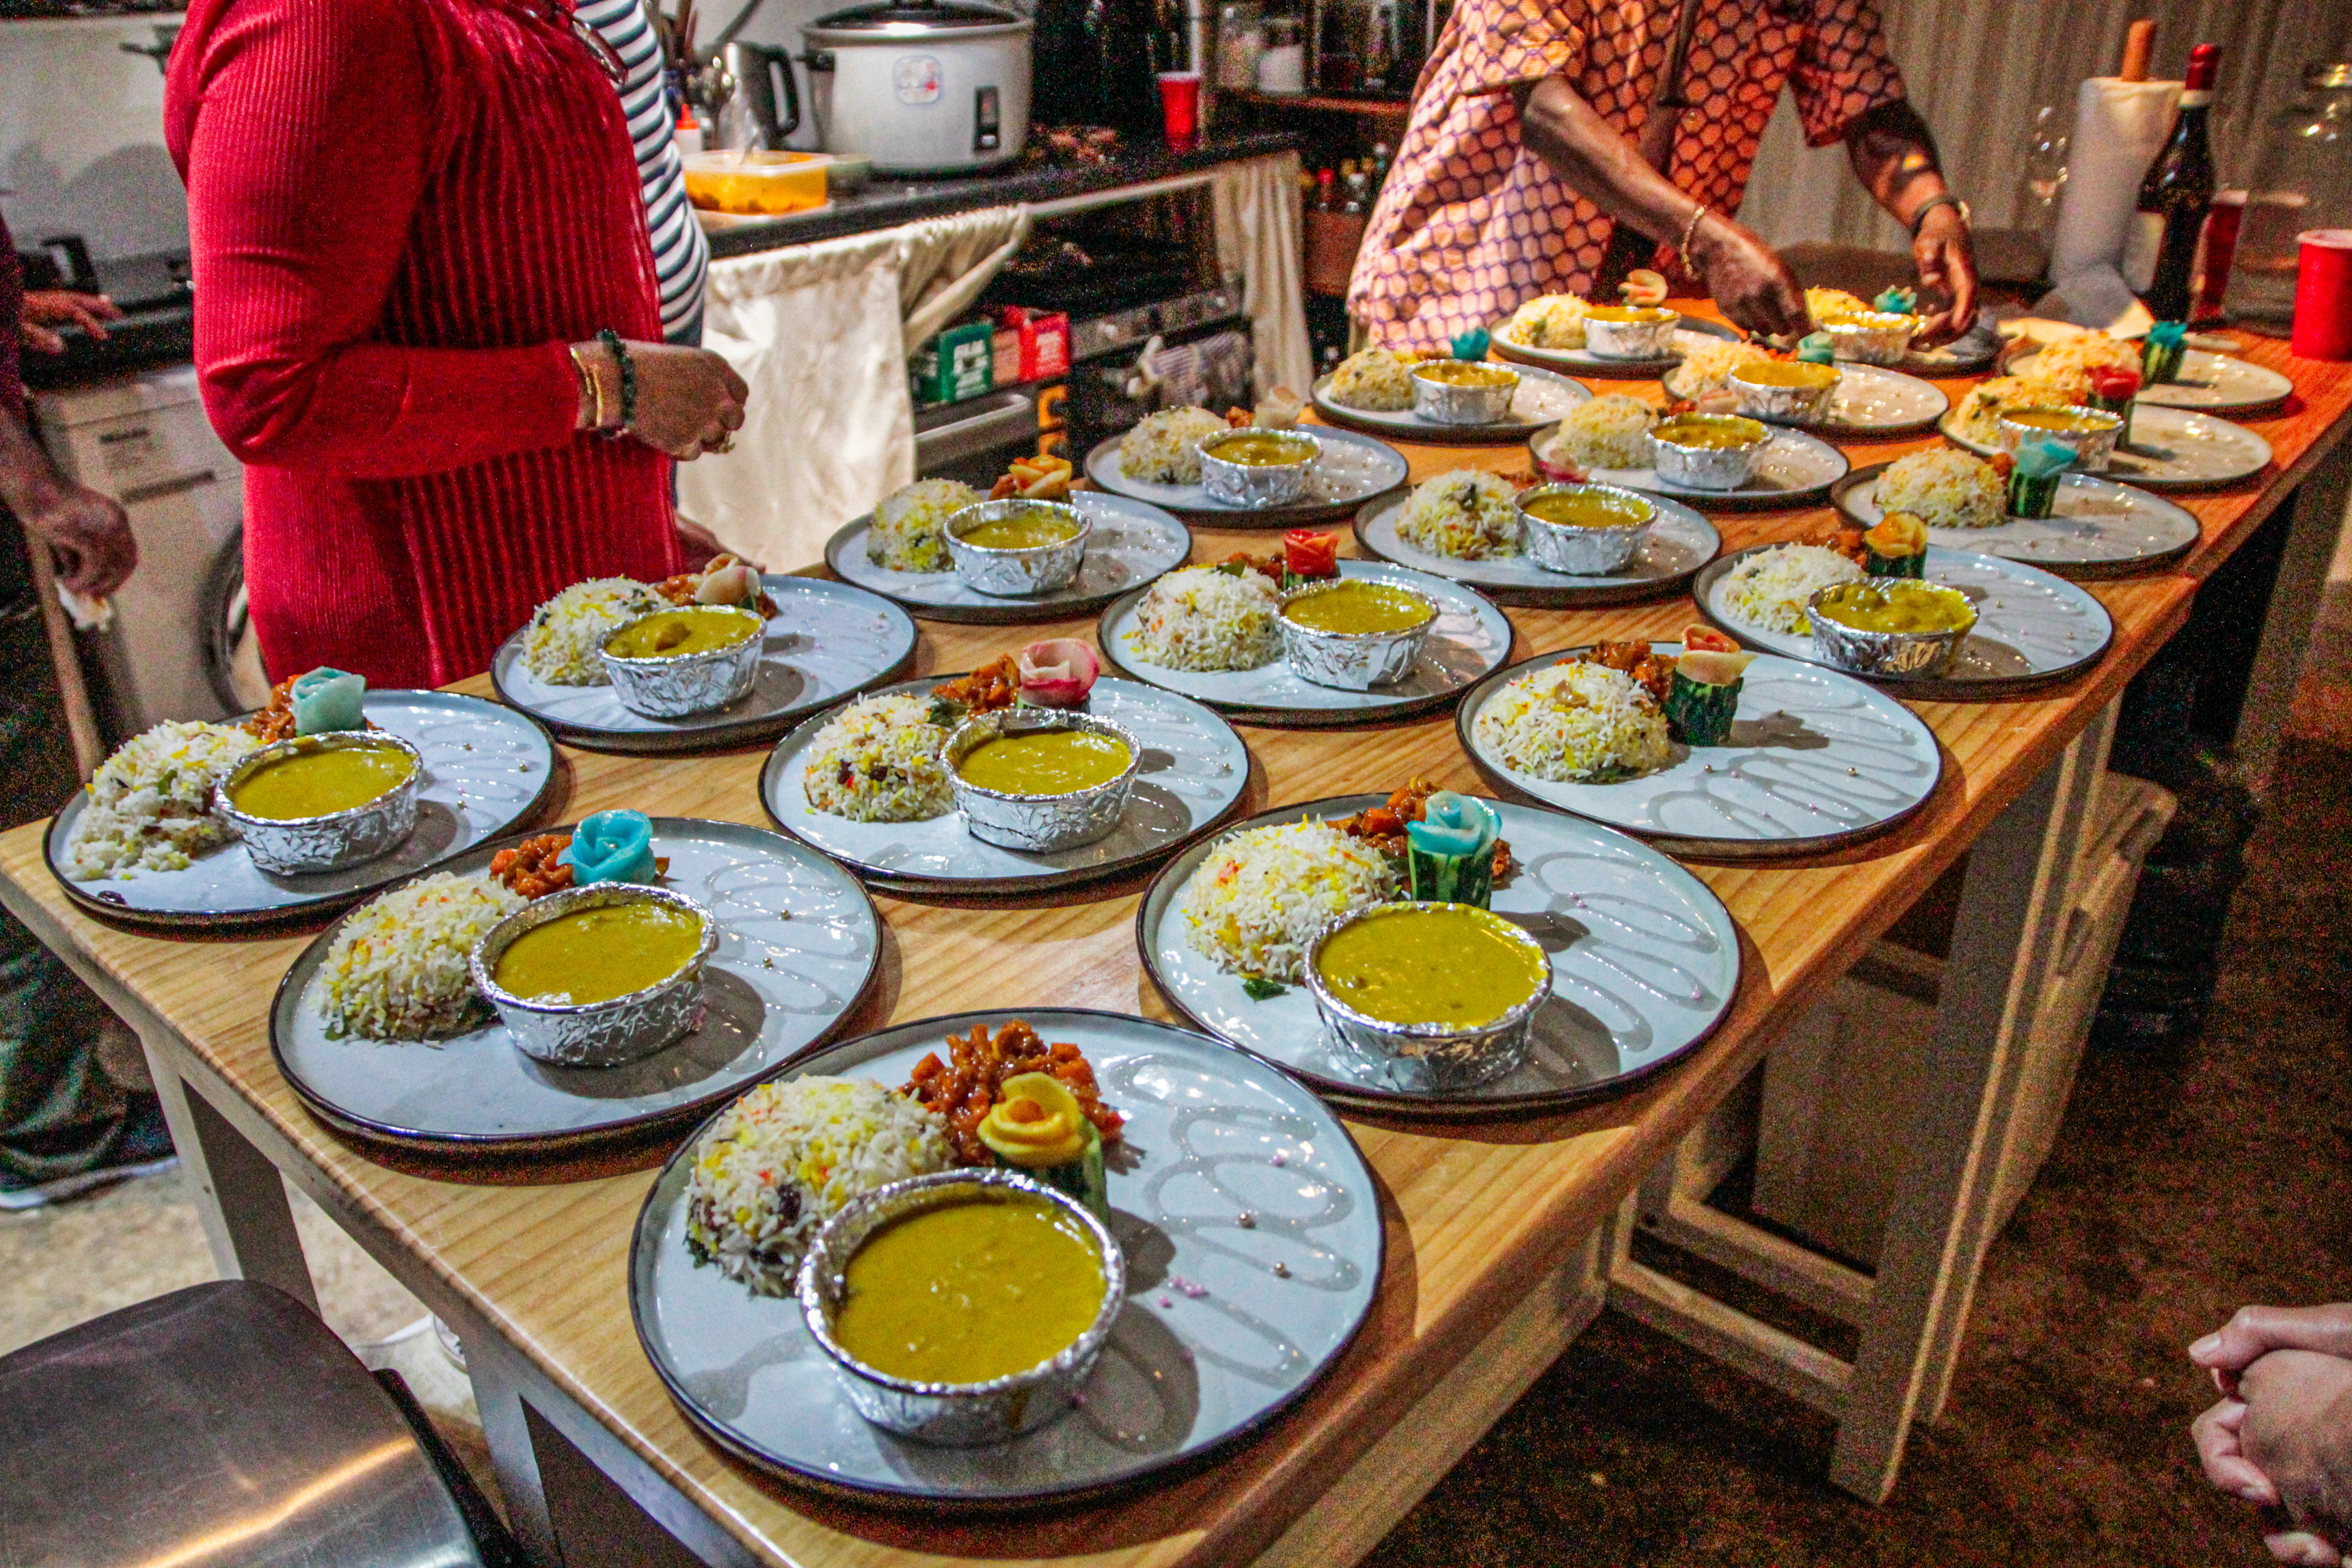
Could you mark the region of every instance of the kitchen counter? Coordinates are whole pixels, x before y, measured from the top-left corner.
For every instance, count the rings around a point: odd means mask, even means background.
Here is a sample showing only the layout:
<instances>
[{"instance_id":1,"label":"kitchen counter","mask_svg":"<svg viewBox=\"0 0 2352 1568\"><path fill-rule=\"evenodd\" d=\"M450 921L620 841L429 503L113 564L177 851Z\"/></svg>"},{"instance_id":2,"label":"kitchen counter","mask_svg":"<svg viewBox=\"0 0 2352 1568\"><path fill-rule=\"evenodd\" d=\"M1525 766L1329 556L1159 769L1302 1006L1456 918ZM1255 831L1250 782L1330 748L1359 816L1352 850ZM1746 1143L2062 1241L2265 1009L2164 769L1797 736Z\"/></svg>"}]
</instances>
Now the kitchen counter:
<instances>
[{"instance_id":1,"label":"kitchen counter","mask_svg":"<svg viewBox=\"0 0 2352 1568\"><path fill-rule=\"evenodd\" d=\"M1012 203L1040 203L1139 184L1213 168L1221 164L1296 149L1297 139L1285 132L1209 137L1191 151L1179 152L1156 144L1136 146L1099 164L1022 163L983 175L913 180L877 176L863 191L809 212L740 224L709 236L714 258L740 256L880 229L933 217Z\"/></svg>"}]
</instances>

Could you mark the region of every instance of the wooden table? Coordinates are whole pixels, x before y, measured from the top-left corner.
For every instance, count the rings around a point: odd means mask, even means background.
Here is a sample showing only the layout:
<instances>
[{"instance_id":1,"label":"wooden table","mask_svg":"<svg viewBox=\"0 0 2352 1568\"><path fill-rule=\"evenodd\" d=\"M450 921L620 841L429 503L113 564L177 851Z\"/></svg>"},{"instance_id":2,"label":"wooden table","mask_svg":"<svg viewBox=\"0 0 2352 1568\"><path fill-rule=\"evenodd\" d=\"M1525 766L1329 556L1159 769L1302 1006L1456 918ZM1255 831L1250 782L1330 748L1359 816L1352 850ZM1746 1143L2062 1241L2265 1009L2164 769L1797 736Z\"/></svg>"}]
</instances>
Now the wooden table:
<instances>
[{"instance_id":1,"label":"wooden table","mask_svg":"<svg viewBox=\"0 0 2352 1568\"><path fill-rule=\"evenodd\" d=\"M2099 757L2082 738L2184 616L2200 576L2315 473L2341 498L2341 462L2322 466L2352 421L2352 374L2294 362L2269 344L2250 356L2293 371L2302 392L2277 417L2256 421L2282 461L2258 486L2193 500L2206 541L2176 572L2091 585L2117 625L2112 654L2067 684L2005 701L1913 704L1946 749L1945 778L1927 807L1891 835L1833 855L1761 865L1695 865L1742 930L1743 981L1723 1027L1680 1064L1627 1095L1559 1117L1454 1127L1349 1120L1380 1184L1389 1258L1369 1324L1329 1376L1262 1438L1204 1472L1112 1505L1008 1524L939 1525L820 1500L756 1476L698 1438L670 1402L632 1333L624 1277L632 1223L666 1147L573 1164L472 1168L364 1152L313 1121L271 1065L265 1018L271 989L310 933L249 941L167 941L108 927L68 905L42 866L37 826L0 837L0 898L121 1011L145 1041L221 1267L311 1297L278 1174L295 1180L461 1334L515 1527L542 1562L676 1561L655 1520L700 1561L861 1568L988 1557L1118 1564L1349 1562L1370 1546L1546 1366L1597 1309L1609 1273L1602 1234L1649 1170L1756 1065L1769 1046L1958 855L1975 846L1937 1040L1947 1079L1864 1315L1863 1355L1844 1373L1805 1366L1843 1417L1835 1479L1866 1497L1885 1495L1912 1415L1937 1403L1965 1317L1979 1177L2007 1045L2047 943L2045 896ZM1140 879L1049 899L953 904L878 898L886 926L879 991L850 1022L852 1031L972 1007L1080 1005L1171 1017L1141 971L1132 935ZM1412 773L1477 788L1446 715L1374 731L1244 731L1256 761L1244 809L1391 785ZM612 805L759 823L757 750L674 762L566 752L553 821ZM1681 600L1586 613L1514 610L1519 656L1610 637L1674 637L1693 616ZM1008 630L924 625L918 668L953 671L1038 636L1091 634L1080 622ZM1718 517L1727 549L1798 535L1822 512ZM1521 468L1519 447L1409 449L1415 478L1453 467ZM1198 559L1269 537L1201 532ZM1785 1382L1794 1373L1727 1341L1720 1351ZM1878 461L1929 442L1857 446L1857 463ZM1709 1332L1705 1303L1685 1303L1694 1337Z\"/></svg>"}]
</instances>

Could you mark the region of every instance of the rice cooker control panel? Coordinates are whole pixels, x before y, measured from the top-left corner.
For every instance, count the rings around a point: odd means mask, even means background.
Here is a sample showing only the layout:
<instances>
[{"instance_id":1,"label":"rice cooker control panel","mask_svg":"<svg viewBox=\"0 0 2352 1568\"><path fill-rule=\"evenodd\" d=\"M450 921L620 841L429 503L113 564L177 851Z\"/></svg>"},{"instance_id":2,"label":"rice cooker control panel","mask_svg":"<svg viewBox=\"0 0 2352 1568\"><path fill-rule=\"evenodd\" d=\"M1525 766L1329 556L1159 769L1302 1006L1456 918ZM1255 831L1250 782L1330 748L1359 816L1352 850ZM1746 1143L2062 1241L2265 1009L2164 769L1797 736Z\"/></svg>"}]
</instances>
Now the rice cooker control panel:
<instances>
[{"instance_id":1,"label":"rice cooker control panel","mask_svg":"<svg viewBox=\"0 0 2352 1568\"><path fill-rule=\"evenodd\" d=\"M990 85L979 87L975 93L975 133L972 146L975 153L992 152L1000 148L1002 122L998 87Z\"/></svg>"}]
</instances>

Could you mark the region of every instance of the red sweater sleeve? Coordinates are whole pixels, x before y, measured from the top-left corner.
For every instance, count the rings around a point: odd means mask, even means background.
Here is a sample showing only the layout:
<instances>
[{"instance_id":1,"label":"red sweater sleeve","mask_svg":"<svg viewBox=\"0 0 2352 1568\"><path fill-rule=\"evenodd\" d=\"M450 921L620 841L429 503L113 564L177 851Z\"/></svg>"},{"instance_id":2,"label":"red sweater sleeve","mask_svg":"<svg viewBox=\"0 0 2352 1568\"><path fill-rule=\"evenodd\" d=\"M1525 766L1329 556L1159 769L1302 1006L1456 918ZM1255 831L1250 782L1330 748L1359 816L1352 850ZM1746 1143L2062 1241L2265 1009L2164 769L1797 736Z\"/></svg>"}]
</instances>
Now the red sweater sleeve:
<instances>
[{"instance_id":1,"label":"red sweater sleeve","mask_svg":"<svg viewBox=\"0 0 2352 1568\"><path fill-rule=\"evenodd\" d=\"M229 448L244 462L370 479L422 475L571 441L577 415L577 383L562 342L478 349L400 347L374 341L433 153L436 74L426 64L432 46L413 0L226 0L197 50L173 63L167 116L189 194L197 313L194 351L208 413ZM496 215L484 215L484 243L495 243Z\"/></svg>"}]
</instances>

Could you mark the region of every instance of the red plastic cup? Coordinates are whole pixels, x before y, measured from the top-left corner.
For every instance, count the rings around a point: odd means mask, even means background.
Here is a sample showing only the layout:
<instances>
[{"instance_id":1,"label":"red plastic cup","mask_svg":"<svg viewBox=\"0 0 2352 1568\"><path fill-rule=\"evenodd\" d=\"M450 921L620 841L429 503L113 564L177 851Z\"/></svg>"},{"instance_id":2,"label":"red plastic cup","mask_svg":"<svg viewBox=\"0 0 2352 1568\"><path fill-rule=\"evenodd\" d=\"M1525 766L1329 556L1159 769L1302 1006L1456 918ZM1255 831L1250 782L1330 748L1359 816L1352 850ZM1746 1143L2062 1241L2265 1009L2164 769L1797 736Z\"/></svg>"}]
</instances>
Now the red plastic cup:
<instances>
[{"instance_id":1,"label":"red plastic cup","mask_svg":"<svg viewBox=\"0 0 2352 1568\"><path fill-rule=\"evenodd\" d=\"M1203 77L1199 71L1159 72L1157 79L1161 100L1165 138L1170 144L1186 146L1197 140L1200 131L1200 105Z\"/></svg>"},{"instance_id":2,"label":"red plastic cup","mask_svg":"<svg viewBox=\"0 0 2352 1568\"><path fill-rule=\"evenodd\" d=\"M2218 322L2223 319L2222 301L2248 196L2244 190L2229 190L2216 195L2204 227L2199 257L2196 295L2189 319L2194 323Z\"/></svg>"},{"instance_id":3,"label":"red plastic cup","mask_svg":"<svg viewBox=\"0 0 2352 1568\"><path fill-rule=\"evenodd\" d=\"M2300 233L2298 276L2291 347L2296 357L2327 361L2352 361L2352 229L2317 229Z\"/></svg>"}]
</instances>

